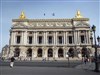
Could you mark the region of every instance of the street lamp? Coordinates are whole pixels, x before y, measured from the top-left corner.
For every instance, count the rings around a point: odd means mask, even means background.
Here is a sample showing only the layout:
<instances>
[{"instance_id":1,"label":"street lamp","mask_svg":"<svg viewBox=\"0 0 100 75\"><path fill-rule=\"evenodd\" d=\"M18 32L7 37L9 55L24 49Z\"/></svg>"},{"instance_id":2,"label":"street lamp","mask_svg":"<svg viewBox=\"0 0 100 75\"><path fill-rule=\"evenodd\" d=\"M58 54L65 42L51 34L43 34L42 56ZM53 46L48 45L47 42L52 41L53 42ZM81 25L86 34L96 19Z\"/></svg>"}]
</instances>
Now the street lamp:
<instances>
[{"instance_id":1,"label":"street lamp","mask_svg":"<svg viewBox=\"0 0 100 75\"><path fill-rule=\"evenodd\" d=\"M98 43L98 46L100 46L100 37L98 35L97 39Z\"/></svg>"},{"instance_id":2,"label":"street lamp","mask_svg":"<svg viewBox=\"0 0 100 75\"><path fill-rule=\"evenodd\" d=\"M99 67L97 55L97 48L96 37L95 33L96 29L96 26L94 24L92 27L92 30L94 34L94 46L93 46L95 49L95 72L99 72ZM93 39L92 36L90 39L92 44L93 40L92 42ZM98 36L97 40L100 40Z\"/></svg>"}]
</instances>

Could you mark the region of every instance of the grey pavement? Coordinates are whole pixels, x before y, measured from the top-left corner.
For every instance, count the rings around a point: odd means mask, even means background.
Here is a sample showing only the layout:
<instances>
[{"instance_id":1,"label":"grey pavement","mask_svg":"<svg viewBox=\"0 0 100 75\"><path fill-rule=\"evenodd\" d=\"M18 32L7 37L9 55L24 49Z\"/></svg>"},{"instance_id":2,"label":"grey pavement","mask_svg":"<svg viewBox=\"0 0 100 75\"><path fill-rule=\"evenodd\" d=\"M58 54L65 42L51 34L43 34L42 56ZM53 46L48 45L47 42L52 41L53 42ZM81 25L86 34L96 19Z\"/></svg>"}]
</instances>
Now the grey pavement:
<instances>
[{"instance_id":1,"label":"grey pavement","mask_svg":"<svg viewBox=\"0 0 100 75\"><path fill-rule=\"evenodd\" d=\"M0 75L100 75L100 73L98 73L88 70L79 69L71 68L57 67L27 67L23 66L19 67L21 66L16 66L12 68L11 68L8 66L4 66L0 68L0 73L1 71Z\"/></svg>"},{"instance_id":2,"label":"grey pavement","mask_svg":"<svg viewBox=\"0 0 100 75\"><path fill-rule=\"evenodd\" d=\"M81 69L90 70L94 70L95 68L95 63L93 63L89 62L85 64L81 64L75 67L77 69ZM100 69L100 63L98 63L99 65L99 71Z\"/></svg>"},{"instance_id":3,"label":"grey pavement","mask_svg":"<svg viewBox=\"0 0 100 75\"><path fill-rule=\"evenodd\" d=\"M73 61L68 61L70 62L66 61L15 61L15 64L13 65L18 66L22 66L35 67L74 67L82 63L80 60L75 60ZM11 62L7 61L2 61L0 65L1 66L9 66L9 63Z\"/></svg>"},{"instance_id":4,"label":"grey pavement","mask_svg":"<svg viewBox=\"0 0 100 75\"><path fill-rule=\"evenodd\" d=\"M76 60L72 61L71 60L69 64L68 61L29 61L31 62L27 61L16 61L13 68L10 68L9 65L9 61L4 61L0 62L0 75L100 75L100 71L99 73L97 73L92 70L94 70L94 66L93 62L91 65L90 63L84 64L80 61Z\"/></svg>"}]
</instances>

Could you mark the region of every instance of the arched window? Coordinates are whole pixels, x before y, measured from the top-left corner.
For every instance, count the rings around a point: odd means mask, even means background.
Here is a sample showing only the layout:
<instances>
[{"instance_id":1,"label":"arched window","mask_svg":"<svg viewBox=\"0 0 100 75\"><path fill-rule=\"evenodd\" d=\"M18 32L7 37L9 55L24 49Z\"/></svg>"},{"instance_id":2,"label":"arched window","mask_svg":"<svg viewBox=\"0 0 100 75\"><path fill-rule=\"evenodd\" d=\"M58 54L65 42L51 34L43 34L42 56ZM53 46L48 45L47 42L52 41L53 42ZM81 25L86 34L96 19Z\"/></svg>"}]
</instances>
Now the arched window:
<instances>
[{"instance_id":1,"label":"arched window","mask_svg":"<svg viewBox=\"0 0 100 75\"><path fill-rule=\"evenodd\" d=\"M70 48L68 52L69 57L74 57L75 53L74 55L74 49L72 48Z\"/></svg>"},{"instance_id":2,"label":"arched window","mask_svg":"<svg viewBox=\"0 0 100 75\"><path fill-rule=\"evenodd\" d=\"M81 53L82 53L82 57L87 57L87 59L90 55L90 53L89 49L88 49L85 47L83 47Z\"/></svg>"},{"instance_id":3,"label":"arched window","mask_svg":"<svg viewBox=\"0 0 100 75\"><path fill-rule=\"evenodd\" d=\"M50 47L48 50L48 57L53 57L53 51Z\"/></svg>"},{"instance_id":4,"label":"arched window","mask_svg":"<svg viewBox=\"0 0 100 75\"><path fill-rule=\"evenodd\" d=\"M32 49L30 47L27 51L27 55L28 57L32 57Z\"/></svg>"},{"instance_id":5,"label":"arched window","mask_svg":"<svg viewBox=\"0 0 100 75\"><path fill-rule=\"evenodd\" d=\"M63 50L61 47L58 51L58 57L63 57L64 56L63 53L64 55Z\"/></svg>"},{"instance_id":6,"label":"arched window","mask_svg":"<svg viewBox=\"0 0 100 75\"><path fill-rule=\"evenodd\" d=\"M19 57L20 53L20 49L19 48L15 48L14 55L14 57Z\"/></svg>"},{"instance_id":7,"label":"arched window","mask_svg":"<svg viewBox=\"0 0 100 75\"><path fill-rule=\"evenodd\" d=\"M39 48L37 54L38 57L42 57L42 50L43 49Z\"/></svg>"}]
</instances>

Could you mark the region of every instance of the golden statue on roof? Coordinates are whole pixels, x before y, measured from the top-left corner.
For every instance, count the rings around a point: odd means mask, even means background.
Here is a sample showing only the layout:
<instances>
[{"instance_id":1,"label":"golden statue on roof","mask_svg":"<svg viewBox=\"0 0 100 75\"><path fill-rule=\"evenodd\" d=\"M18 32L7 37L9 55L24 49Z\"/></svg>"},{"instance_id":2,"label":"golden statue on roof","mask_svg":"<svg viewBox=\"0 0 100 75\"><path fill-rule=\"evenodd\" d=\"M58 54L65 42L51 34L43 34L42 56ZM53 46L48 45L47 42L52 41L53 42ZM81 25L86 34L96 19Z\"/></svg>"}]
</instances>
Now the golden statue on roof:
<instances>
[{"instance_id":1,"label":"golden statue on roof","mask_svg":"<svg viewBox=\"0 0 100 75\"><path fill-rule=\"evenodd\" d=\"M19 19L26 19L26 17L23 11L22 11L20 16Z\"/></svg>"},{"instance_id":2,"label":"golden statue on roof","mask_svg":"<svg viewBox=\"0 0 100 75\"><path fill-rule=\"evenodd\" d=\"M80 11L78 10L75 17L78 18L83 18L83 16L82 16Z\"/></svg>"}]
</instances>

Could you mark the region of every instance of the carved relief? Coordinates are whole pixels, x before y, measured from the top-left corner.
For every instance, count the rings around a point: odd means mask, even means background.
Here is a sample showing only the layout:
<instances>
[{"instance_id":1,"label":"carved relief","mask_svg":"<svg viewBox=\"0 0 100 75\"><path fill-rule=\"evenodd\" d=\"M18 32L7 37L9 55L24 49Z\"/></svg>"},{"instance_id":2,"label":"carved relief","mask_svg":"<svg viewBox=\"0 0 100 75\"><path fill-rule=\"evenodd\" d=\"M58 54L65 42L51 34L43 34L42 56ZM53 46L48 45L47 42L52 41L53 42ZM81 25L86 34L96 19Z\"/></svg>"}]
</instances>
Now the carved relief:
<instances>
[{"instance_id":1,"label":"carved relief","mask_svg":"<svg viewBox=\"0 0 100 75\"><path fill-rule=\"evenodd\" d=\"M89 24L85 22L78 22L74 25L77 26L89 26Z\"/></svg>"},{"instance_id":2,"label":"carved relief","mask_svg":"<svg viewBox=\"0 0 100 75\"><path fill-rule=\"evenodd\" d=\"M14 24L13 23L13 28L24 28L29 27L23 23L19 22Z\"/></svg>"}]
</instances>

